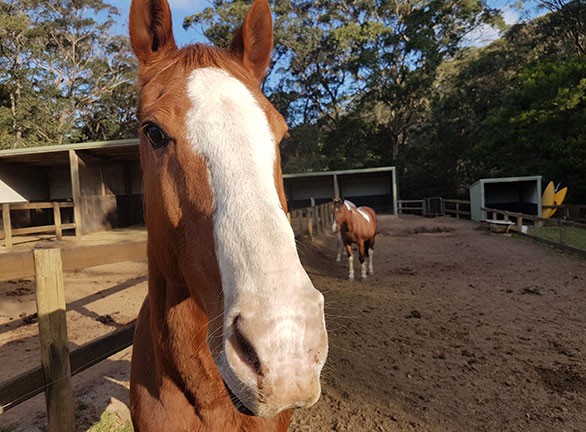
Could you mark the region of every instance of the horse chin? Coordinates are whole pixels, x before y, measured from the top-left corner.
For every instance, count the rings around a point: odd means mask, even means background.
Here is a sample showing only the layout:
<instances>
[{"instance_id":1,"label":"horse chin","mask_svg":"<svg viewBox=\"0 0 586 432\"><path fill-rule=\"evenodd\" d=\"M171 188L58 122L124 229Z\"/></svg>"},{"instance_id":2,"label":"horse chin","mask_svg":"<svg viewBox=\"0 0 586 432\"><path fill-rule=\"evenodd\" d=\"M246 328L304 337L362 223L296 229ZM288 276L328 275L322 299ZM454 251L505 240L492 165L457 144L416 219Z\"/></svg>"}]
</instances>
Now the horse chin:
<instances>
[{"instance_id":1,"label":"horse chin","mask_svg":"<svg viewBox=\"0 0 586 432\"><path fill-rule=\"evenodd\" d=\"M248 416L255 416L255 413L250 410L234 393L228 385L224 379L223 381L224 385L227 391L231 401L235 408L241 413Z\"/></svg>"},{"instance_id":2,"label":"horse chin","mask_svg":"<svg viewBox=\"0 0 586 432\"><path fill-rule=\"evenodd\" d=\"M295 408L305 408L314 404L319 397L319 393L316 399L309 402L296 403L285 406L279 406L264 402L261 392L257 389L253 388L239 380L234 371L229 366L227 370L223 369L219 369L225 387L232 403L237 410L241 413L248 416L253 416L263 418L270 418L275 416L285 410Z\"/></svg>"}]
</instances>

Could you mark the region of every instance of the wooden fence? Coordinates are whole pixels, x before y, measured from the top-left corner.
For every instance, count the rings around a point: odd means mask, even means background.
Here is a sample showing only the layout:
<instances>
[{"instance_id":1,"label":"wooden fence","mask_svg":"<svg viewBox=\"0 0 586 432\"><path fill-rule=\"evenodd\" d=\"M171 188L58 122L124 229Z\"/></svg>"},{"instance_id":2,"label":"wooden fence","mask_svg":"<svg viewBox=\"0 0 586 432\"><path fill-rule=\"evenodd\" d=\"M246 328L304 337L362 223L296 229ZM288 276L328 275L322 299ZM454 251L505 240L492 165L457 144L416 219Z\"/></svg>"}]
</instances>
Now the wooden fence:
<instances>
[{"instance_id":1,"label":"wooden fence","mask_svg":"<svg viewBox=\"0 0 586 432\"><path fill-rule=\"evenodd\" d=\"M586 223L586 205L562 204L564 205L542 206L543 209L558 209L558 214L560 214L565 220L569 220L580 223Z\"/></svg>"},{"instance_id":2,"label":"wooden fence","mask_svg":"<svg viewBox=\"0 0 586 432\"><path fill-rule=\"evenodd\" d=\"M425 200L397 200L398 208L398 214L413 213L418 213L424 216L425 214Z\"/></svg>"},{"instance_id":3,"label":"wooden fence","mask_svg":"<svg viewBox=\"0 0 586 432\"><path fill-rule=\"evenodd\" d=\"M30 203L26 202L24 203L6 203L2 204L3 231L0 231L0 238L4 238L5 242L5 247L10 250L13 244L13 236L52 232L54 232L59 241L62 237L62 231L68 229L75 229L75 223L62 224L61 219L61 209L66 208L74 208L73 202L48 202ZM36 226L12 229L11 222L11 211L34 210L40 209L53 209L53 225Z\"/></svg>"},{"instance_id":4,"label":"wooden fence","mask_svg":"<svg viewBox=\"0 0 586 432\"><path fill-rule=\"evenodd\" d=\"M400 214L410 213L411 214L419 214L423 216L435 216L452 215L458 218L470 218L471 214L470 209L470 201L454 199L446 199L438 197L436 198L428 198L420 200L398 200L398 210Z\"/></svg>"},{"instance_id":5,"label":"wooden fence","mask_svg":"<svg viewBox=\"0 0 586 432\"><path fill-rule=\"evenodd\" d=\"M302 238L306 236L312 241L316 235L318 235L330 229L333 222L331 214L332 216L333 203L330 202L306 208L291 210L288 217L294 232L297 237Z\"/></svg>"},{"instance_id":6,"label":"wooden fence","mask_svg":"<svg viewBox=\"0 0 586 432\"><path fill-rule=\"evenodd\" d=\"M134 322L122 329L100 338L69 352L65 314L66 308L62 272L100 265L146 258L146 241L57 249L39 249L32 251L0 254L0 281L36 277L36 294L41 352L41 365L0 384L0 414L40 393L45 392L49 432L73 432L75 428L71 377L133 344ZM332 202L308 208L292 210L288 217L297 237L307 236L310 240L329 229L331 221Z\"/></svg>"},{"instance_id":7,"label":"wooden fence","mask_svg":"<svg viewBox=\"0 0 586 432\"><path fill-rule=\"evenodd\" d=\"M489 208L481 208L482 216L484 220L501 220L507 222L511 222L510 228L523 236L528 236L539 242L581 255L586 257L586 224L559 218L544 218L537 216ZM530 220L531 224L524 224ZM574 243L574 237L578 239Z\"/></svg>"},{"instance_id":8,"label":"wooden fence","mask_svg":"<svg viewBox=\"0 0 586 432\"><path fill-rule=\"evenodd\" d=\"M443 199L443 204L444 214L457 216L456 218L464 217L470 219L471 215L470 206L470 200L447 199Z\"/></svg>"},{"instance_id":9,"label":"wooden fence","mask_svg":"<svg viewBox=\"0 0 586 432\"><path fill-rule=\"evenodd\" d=\"M49 432L71 432L75 431L71 377L131 345L133 336L134 324L82 346L70 353L68 349L68 343L65 313L66 308L63 281L63 271L73 270L100 265L144 258L146 257L146 241L111 245L88 246L65 249L44 249L0 255L0 281L34 277L36 282L36 296L41 354L41 366L33 369L0 384L0 414L20 403L44 391L46 399Z\"/></svg>"}]
</instances>

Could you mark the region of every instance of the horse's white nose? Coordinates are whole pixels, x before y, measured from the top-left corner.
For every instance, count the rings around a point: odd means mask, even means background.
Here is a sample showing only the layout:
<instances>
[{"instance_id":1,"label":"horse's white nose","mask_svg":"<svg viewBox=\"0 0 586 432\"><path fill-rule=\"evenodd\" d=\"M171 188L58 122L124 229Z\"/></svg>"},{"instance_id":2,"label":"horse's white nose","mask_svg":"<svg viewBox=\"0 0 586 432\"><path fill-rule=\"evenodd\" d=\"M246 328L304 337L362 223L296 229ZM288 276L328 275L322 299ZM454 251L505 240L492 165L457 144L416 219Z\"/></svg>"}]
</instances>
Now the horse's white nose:
<instances>
[{"instance_id":1,"label":"horse's white nose","mask_svg":"<svg viewBox=\"0 0 586 432\"><path fill-rule=\"evenodd\" d=\"M294 299L280 311L268 311L258 307L253 310L242 308L240 313L234 318L225 347L228 362L239 381L246 386L250 386L257 394L250 400L241 400L256 414L263 417L270 417L284 409L310 406L316 402L321 392L319 377L327 355L327 340L323 312L323 295L312 287L310 291L305 289L301 299Z\"/></svg>"},{"instance_id":2,"label":"horse's white nose","mask_svg":"<svg viewBox=\"0 0 586 432\"><path fill-rule=\"evenodd\" d=\"M332 232L335 232L333 233L337 232L337 224L334 222L332 226Z\"/></svg>"}]
</instances>

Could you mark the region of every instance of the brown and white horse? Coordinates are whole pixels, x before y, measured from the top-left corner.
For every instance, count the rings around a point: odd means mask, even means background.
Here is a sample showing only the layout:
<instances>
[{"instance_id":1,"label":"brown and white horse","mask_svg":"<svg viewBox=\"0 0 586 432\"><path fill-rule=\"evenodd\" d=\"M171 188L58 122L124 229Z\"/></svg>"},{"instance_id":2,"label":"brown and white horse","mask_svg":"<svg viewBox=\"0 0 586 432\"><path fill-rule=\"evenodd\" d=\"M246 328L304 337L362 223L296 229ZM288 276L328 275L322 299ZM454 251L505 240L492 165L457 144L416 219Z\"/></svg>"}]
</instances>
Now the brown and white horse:
<instances>
[{"instance_id":1,"label":"brown and white horse","mask_svg":"<svg viewBox=\"0 0 586 432\"><path fill-rule=\"evenodd\" d=\"M361 278L367 279L365 257L369 259L369 273L374 275L373 264L373 250L375 241L376 229L376 215L373 209L365 206L357 207L351 202L346 200L334 199L333 216L334 220L332 231L338 233L338 248L336 261L340 261L342 249L342 245L345 247L348 255L349 271L349 279L354 280L354 274L352 248L353 243L358 246L359 258L361 265Z\"/></svg>"},{"instance_id":2,"label":"brown and white horse","mask_svg":"<svg viewBox=\"0 0 586 432\"><path fill-rule=\"evenodd\" d=\"M199 43L178 49L174 41L170 9L166 0L132 0L129 25L132 47L139 61L140 109L140 147L148 241L149 291L137 320L131 369L130 406L135 431L284 431L289 424L290 408L312 406L320 396L319 376L328 353L322 294L315 289L298 259L293 232L287 220L278 146L287 129L286 123L259 90L272 51L272 19L267 0L255 0L229 49L219 50Z\"/></svg>"}]
</instances>

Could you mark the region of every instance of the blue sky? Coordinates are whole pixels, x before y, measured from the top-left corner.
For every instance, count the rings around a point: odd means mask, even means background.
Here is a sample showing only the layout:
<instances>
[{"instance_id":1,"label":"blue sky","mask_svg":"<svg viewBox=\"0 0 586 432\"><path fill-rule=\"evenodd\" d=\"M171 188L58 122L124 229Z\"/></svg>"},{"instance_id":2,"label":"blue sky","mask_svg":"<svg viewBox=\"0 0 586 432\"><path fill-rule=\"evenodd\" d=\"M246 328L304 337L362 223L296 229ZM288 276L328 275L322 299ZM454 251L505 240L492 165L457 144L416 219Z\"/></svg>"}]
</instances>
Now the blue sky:
<instances>
[{"instance_id":1,"label":"blue sky","mask_svg":"<svg viewBox=\"0 0 586 432\"><path fill-rule=\"evenodd\" d=\"M195 28L191 28L187 31L183 29L182 25L185 17L200 12L211 4L205 0L168 0L172 12L174 36L177 43L180 46L195 42L206 42L200 30ZM119 23L116 33L128 34L128 17L130 8L131 0L110 0L110 3L115 6L120 10Z\"/></svg>"}]
</instances>

